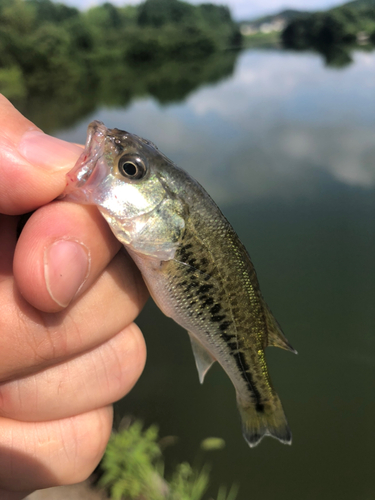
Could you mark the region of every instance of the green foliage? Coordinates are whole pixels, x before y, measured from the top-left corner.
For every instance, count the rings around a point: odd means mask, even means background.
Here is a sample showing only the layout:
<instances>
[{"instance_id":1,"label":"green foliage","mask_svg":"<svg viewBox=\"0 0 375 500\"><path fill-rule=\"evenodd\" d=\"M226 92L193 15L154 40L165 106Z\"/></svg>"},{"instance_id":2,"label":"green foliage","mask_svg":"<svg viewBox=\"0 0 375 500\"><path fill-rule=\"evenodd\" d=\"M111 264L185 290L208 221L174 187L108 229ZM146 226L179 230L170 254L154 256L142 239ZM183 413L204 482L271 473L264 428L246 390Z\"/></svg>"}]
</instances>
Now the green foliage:
<instances>
[{"instance_id":1,"label":"green foliage","mask_svg":"<svg viewBox=\"0 0 375 500\"><path fill-rule=\"evenodd\" d=\"M201 58L211 54L217 50L215 42L211 35L198 28L186 26L182 28L173 25L169 25L164 27L162 35L159 29L155 28L150 28L144 33L140 31L132 33L132 40L129 44L125 54L125 58L129 64L136 65L144 63L157 62L171 60L191 60L195 58ZM191 40L187 44L186 40Z\"/></svg>"},{"instance_id":2,"label":"green foliage","mask_svg":"<svg viewBox=\"0 0 375 500\"><path fill-rule=\"evenodd\" d=\"M21 99L25 97L26 93L26 89L24 84L22 72L18 66L11 66L4 69L0 68L0 88L4 91L2 92L12 99Z\"/></svg>"},{"instance_id":3,"label":"green foliage","mask_svg":"<svg viewBox=\"0 0 375 500\"><path fill-rule=\"evenodd\" d=\"M202 500L209 483L209 467L203 466L199 471L186 462L178 464L168 481L164 476L164 465L162 459L162 449L158 441L158 432L156 427L152 426L144 431L140 422L135 422L134 424L111 436L107 449L101 464L103 474L99 482L106 490L112 500ZM220 487L217 500L235 500L238 490L237 486L232 486L227 497L226 488ZM202 449L204 442L211 442L211 449L218 449L222 447L223 441L218 438L209 438L202 442Z\"/></svg>"},{"instance_id":4,"label":"green foliage","mask_svg":"<svg viewBox=\"0 0 375 500\"><path fill-rule=\"evenodd\" d=\"M225 446L225 442L223 439L214 437L210 437L205 439L201 442L201 449L206 451L223 449Z\"/></svg>"},{"instance_id":5,"label":"green foliage","mask_svg":"<svg viewBox=\"0 0 375 500\"><path fill-rule=\"evenodd\" d=\"M272 48L279 47L280 43L280 33L276 31L273 31L269 33L263 33L259 31L259 32L246 36L244 40L244 48Z\"/></svg>"},{"instance_id":6,"label":"green foliage","mask_svg":"<svg viewBox=\"0 0 375 500\"><path fill-rule=\"evenodd\" d=\"M0 78L0 89L6 96L10 96L20 111L45 131L50 133L57 129L71 126L88 114L92 114L97 106L107 106L125 107L135 98L151 96L161 104L181 101L202 84L214 83L233 73L237 53L233 51L216 52L209 57L184 60L169 59L147 64L118 64L116 60L117 54L103 53L101 59L97 58L93 64L90 60L92 55L88 52L86 62L82 54L83 63L78 69L80 75L86 70L87 77L76 80L66 80L61 87L41 93L37 91L32 93L26 94L31 88L25 89L25 93L16 97L9 93L9 86L4 89ZM27 99L21 96L27 94ZM18 74L23 77L21 70Z\"/></svg>"},{"instance_id":7,"label":"green foliage","mask_svg":"<svg viewBox=\"0 0 375 500\"><path fill-rule=\"evenodd\" d=\"M193 5L183 1L177 0L147 0L140 5L138 12L138 24L141 26L150 26L158 28L165 25L170 24L179 25L194 22L196 19L196 10Z\"/></svg>"},{"instance_id":8,"label":"green foliage","mask_svg":"<svg viewBox=\"0 0 375 500\"><path fill-rule=\"evenodd\" d=\"M132 499L143 497L158 500L161 496L158 482L156 480L156 475L154 467L156 459L160 458L161 454L161 450L156 441L159 433L154 425L143 432L141 422L136 422L126 430L117 434L113 434L108 444L107 449L102 464L104 474L101 479L101 484L109 489L112 500L120 500L128 497Z\"/></svg>"},{"instance_id":9,"label":"green foliage","mask_svg":"<svg viewBox=\"0 0 375 500\"><path fill-rule=\"evenodd\" d=\"M187 463L185 462L178 465L169 484L169 491L165 498L168 500L201 500L208 487L209 481L209 472L207 467L203 467L200 471L195 470Z\"/></svg>"},{"instance_id":10,"label":"green foliage","mask_svg":"<svg viewBox=\"0 0 375 500\"><path fill-rule=\"evenodd\" d=\"M26 4L21 0L14 0L14 2L3 2L0 6L0 25L2 29L6 29L18 36L27 35L34 28L36 21L36 12L32 5Z\"/></svg>"},{"instance_id":11,"label":"green foliage","mask_svg":"<svg viewBox=\"0 0 375 500\"><path fill-rule=\"evenodd\" d=\"M300 17L303 12L304 11L292 9L286 9L281 11L276 14L268 15L259 17L259 18L247 20L242 20L241 24L246 23L250 23L255 26L259 28L263 23L270 23L274 22L278 18L283 19L288 22L297 17Z\"/></svg>"},{"instance_id":12,"label":"green foliage","mask_svg":"<svg viewBox=\"0 0 375 500\"><path fill-rule=\"evenodd\" d=\"M304 50L311 49L316 50L324 54L328 63L333 62L333 64L344 65L345 60L347 64L351 59L349 55L350 49L357 45L357 38L359 34L365 35L371 40L375 38L375 0L357 0L332 9L326 12L319 12L311 14L304 14L290 21L286 27L282 34L282 38L284 46L298 50ZM340 50L333 50L333 47L340 46ZM337 61L332 55L337 53L338 57ZM346 51L346 57L343 55Z\"/></svg>"},{"instance_id":13,"label":"green foliage","mask_svg":"<svg viewBox=\"0 0 375 500\"><path fill-rule=\"evenodd\" d=\"M27 1L22 3L26 4L26 7L31 6L36 14L36 22L42 24L45 22L49 22L59 24L73 18L79 17L79 10L75 8L67 6L63 4L53 3L49 0L26 0Z\"/></svg>"},{"instance_id":14,"label":"green foliage","mask_svg":"<svg viewBox=\"0 0 375 500\"><path fill-rule=\"evenodd\" d=\"M84 12L47 0L0 0L0 91L14 102L21 111L37 122L39 126L50 132L57 127L71 125L85 113L92 112L94 105L127 105L134 96L151 95L161 103L180 101L201 84L218 80L232 73L237 53L226 49L238 44L238 29L227 8L210 4L195 6L176 0L151 0L137 6L118 7L109 3L94 7ZM159 21L140 21L141 14L146 12L149 20L155 15L154 7L158 3L160 17ZM161 26L152 25L160 23L163 19Z\"/></svg>"},{"instance_id":15,"label":"green foliage","mask_svg":"<svg viewBox=\"0 0 375 500\"><path fill-rule=\"evenodd\" d=\"M235 500L237 497L239 489L238 485L234 484L233 483L227 495L226 486L221 486L219 489L217 500Z\"/></svg>"}]
</instances>

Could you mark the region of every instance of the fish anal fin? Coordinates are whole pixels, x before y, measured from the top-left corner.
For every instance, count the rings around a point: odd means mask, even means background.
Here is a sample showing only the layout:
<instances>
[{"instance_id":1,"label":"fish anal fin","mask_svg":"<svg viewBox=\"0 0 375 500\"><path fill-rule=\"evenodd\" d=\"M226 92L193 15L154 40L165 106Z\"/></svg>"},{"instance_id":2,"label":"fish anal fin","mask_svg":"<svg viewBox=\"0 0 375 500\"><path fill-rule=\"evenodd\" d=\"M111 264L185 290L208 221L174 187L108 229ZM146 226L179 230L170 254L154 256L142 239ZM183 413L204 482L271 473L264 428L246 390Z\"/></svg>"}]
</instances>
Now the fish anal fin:
<instances>
[{"instance_id":1,"label":"fish anal fin","mask_svg":"<svg viewBox=\"0 0 375 500\"><path fill-rule=\"evenodd\" d=\"M204 380L206 374L214 362L216 361L210 353L202 345L195 337L194 335L188 332L191 342L192 348L199 377L200 383L202 384Z\"/></svg>"},{"instance_id":2,"label":"fish anal fin","mask_svg":"<svg viewBox=\"0 0 375 500\"><path fill-rule=\"evenodd\" d=\"M292 352L296 354L298 353L292 346L286 338L283 333L280 326L269 309L267 305L265 305L265 311L268 334L268 339L267 346L273 346L278 347Z\"/></svg>"}]
</instances>

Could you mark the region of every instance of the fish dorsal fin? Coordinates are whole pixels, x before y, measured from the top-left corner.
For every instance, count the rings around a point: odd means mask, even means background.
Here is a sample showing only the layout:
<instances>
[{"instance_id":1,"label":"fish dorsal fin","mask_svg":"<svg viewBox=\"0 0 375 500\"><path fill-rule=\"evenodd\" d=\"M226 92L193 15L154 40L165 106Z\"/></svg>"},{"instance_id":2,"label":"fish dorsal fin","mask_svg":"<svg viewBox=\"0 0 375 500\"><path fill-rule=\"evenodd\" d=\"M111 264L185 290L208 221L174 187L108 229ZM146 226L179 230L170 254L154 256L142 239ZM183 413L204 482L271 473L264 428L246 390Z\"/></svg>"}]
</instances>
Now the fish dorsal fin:
<instances>
[{"instance_id":1,"label":"fish dorsal fin","mask_svg":"<svg viewBox=\"0 0 375 500\"><path fill-rule=\"evenodd\" d=\"M268 339L267 346L273 346L278 347L292 352L296 354L298 353L291 345L284 335L282 331L280 326L274 317L267 305L265 304L265 312L267 327Z\"/></svg>"},{"instance_id":2,"label":"fish dorsal fin","mask_svg":"<svg viewBox=\"0 0 375 500\"><path fill-rule=\"evenodd\" d=\"M188 333L191 341L192 347L200 382L202 384L204 380L205 376L209 369L216 360L213 357L189 331Z\"/></svg>"}]
</instances>

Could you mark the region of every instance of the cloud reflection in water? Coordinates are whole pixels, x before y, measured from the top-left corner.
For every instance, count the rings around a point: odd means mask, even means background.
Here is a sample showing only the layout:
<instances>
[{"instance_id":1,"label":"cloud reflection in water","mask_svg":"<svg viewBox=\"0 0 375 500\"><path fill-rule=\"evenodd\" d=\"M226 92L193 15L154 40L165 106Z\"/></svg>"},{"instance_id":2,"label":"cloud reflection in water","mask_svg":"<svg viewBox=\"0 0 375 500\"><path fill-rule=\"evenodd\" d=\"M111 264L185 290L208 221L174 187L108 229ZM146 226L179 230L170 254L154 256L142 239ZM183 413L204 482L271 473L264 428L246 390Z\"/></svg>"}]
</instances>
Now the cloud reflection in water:
<instances>
[{"instance_id":1,"label":"cloud reflection in water","mask_svg":"<svg viewBox=\"0 0 375 500\"><path fill-rule=\"evenodd\" d=\"M123 128L152 140L176 163L187 170L202 183L218 203L228 203L270 197L290 197L314 195L320 188L322 179L365 187L373 187L375 183L375 53L355 53L353 64L340 70L325 67L319 55L270 51L247 51L239 58L234 76L216 84L204 86L182 103L162 107L150 98L136 101L128 108L115 110L99 109L92 118L102 120L107 126ZM81 133L84 141L87 120L68 134L61 133L59 137L77 140L77 133Z\"/></svg>"}]
</instances>

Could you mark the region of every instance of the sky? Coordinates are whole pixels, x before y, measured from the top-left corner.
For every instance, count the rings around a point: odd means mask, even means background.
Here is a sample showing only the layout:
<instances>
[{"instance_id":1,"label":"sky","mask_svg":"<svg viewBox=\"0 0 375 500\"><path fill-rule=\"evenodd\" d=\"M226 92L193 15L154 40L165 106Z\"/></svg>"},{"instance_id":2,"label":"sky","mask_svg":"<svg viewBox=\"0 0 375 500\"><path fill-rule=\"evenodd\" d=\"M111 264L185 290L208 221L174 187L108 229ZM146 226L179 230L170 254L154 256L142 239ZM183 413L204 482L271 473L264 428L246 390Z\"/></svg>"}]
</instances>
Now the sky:
<instances>
[{"instance_id":1,"label":"sky","mask_svg":"<svg viewBox=\"0 0 375 500\"><path fill-rule=\"evenodd\" d=\"M345 3L345 0L205 0L213 3L229 5L232 15L237 20L242 20L255 18L263 15L276 13L283 9L290 8L304 10L323 10ZM83 9L86 9L94 5L102 4L106 0L57 0L57 1ZM140 3L141 0L110 0L110 3L121 6ZM204 3L204 0L190 0L190 3Z\"/></svg>"}]
</instances>

